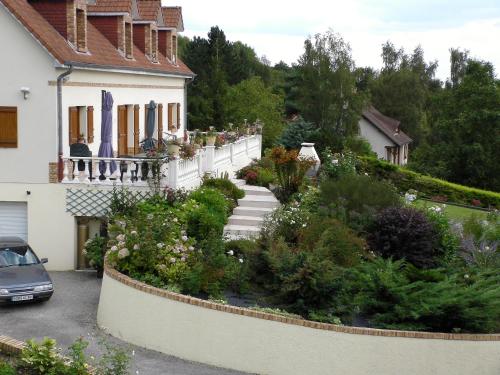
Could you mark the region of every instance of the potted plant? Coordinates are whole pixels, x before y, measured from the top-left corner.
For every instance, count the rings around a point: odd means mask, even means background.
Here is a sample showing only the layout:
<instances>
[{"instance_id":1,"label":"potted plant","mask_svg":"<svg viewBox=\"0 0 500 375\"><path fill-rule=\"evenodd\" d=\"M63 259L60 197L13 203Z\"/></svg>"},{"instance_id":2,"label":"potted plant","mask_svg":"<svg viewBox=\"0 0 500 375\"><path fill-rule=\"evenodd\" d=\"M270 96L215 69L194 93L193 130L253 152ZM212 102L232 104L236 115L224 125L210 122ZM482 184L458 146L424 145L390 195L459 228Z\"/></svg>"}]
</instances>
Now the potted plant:
<instances>
[{"instance_id":1,"label":"potted plant","mask_svg":"<svg viewBox=\"0 0 500 375\"><path fill-rule=\"evenodd\" d=\"M104 263L104 258L106 250L107 240L105 237L96 236L92 239L87 240L84 250L84 255L89 260L89 264L92 268L97 270L97 277L102 279L103 275Z\"/></svg>"},{"instance_id":2,"label":"potted plant","mask_svg":"<svg viewBox=\"0 0 500 375\"><path fill-rule=\"evenodd\" d=\"M167 141L167 154L170 156L176 157L179 156L181 146L181 142L176 138L174 138L174 139Z\"/></svg>"},{"instance_id":3,"label":"potted plant","mask_svg":"<svg viewBox=\"0 0 500 375\"><path fill-rule=\"evenodd\" d=\"M180 150L180 155L182 159L192 159L196 154L197 149L195 146L195 144L191 144L185 143L181 145Z\"/></svg>"},{"instance_id":4,"label":"potted plant","mask_svg":"<svg viewBox=\"0 0 500 375\"><path fill-rule=\"evenodd\" d=\"M213 128L212 126L208 132L207 131L206 140L207 146L214 146L216 141L217 133Z\"/></svg>"}]
</instances>

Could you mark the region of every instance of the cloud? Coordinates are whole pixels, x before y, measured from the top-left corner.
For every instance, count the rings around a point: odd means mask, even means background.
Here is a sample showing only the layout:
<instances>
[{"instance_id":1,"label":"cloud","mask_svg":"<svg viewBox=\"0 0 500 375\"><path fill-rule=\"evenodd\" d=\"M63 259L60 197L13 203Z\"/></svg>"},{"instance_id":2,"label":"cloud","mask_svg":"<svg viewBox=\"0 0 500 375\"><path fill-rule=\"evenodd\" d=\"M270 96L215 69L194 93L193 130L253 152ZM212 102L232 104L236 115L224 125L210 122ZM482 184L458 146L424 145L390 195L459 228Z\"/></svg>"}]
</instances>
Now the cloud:
<instances>
[{"instance_id":1,"label":"cloud","mask_svg":"<svg viewBox=\"0 0 500 375\"><path fill-rule=\"evenodd\" d=\"M496 66L500 66L500 50L496 39L500 36L500 5L497 0L444 0L437 2L433 0L354 0L348 1L304 0L256 0L249 2L218 0L207 2L196 0L178 0L177 4L183 7L186 36L205 36L211 26L217 25L223 29L230 40L239 40L253 47L259 55L265 55L274 63L283 60L288 63L294 63L302 53L304 40L310 35L332 29L342 35L351 45L354 58L358 66L371 66L377 68L381 66L381 45L389 39L397 46L402 46L409 52L420 44L424 49L426 61L439 60L437 75L443 81L449 74L449 47L460 47L471 51L471 55L491 62Z\"/></svg>"}]
</instances>

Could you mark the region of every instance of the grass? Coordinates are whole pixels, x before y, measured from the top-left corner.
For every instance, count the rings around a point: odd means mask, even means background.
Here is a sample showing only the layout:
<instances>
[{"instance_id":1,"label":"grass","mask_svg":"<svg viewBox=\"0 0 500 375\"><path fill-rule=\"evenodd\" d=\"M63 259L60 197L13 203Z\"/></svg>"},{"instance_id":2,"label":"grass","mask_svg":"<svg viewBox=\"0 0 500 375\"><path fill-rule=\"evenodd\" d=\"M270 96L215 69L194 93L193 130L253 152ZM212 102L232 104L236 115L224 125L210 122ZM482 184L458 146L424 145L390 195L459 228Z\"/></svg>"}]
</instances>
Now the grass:
<instances>
[{"instance_id":1,"label":"grass","mask_svg":"<svg viewBox=\"0 0 500 375\"><path fill-rule=\"evenodd\" d=\"M463 221L467 219L473 215L481 219L486 219L488 212L482 210L464 207L447 204L443 204L419 199L412 203L416 206L422 208L426 207L439 206L444 210L444 213L450 220Z\"/></svg>"}]
</instances>

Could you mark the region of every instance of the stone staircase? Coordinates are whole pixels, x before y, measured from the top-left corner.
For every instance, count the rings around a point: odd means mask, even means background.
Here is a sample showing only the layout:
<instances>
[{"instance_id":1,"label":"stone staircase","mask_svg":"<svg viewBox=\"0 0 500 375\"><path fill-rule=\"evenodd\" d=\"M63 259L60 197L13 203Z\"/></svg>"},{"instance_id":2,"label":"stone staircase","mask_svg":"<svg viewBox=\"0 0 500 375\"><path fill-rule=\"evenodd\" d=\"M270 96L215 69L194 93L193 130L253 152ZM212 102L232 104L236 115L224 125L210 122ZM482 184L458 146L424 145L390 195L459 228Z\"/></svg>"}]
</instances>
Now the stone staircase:
<instances>
[{"instance_id":1,"label":"stone staircase","mask_svg":"<svg viewBox=\"0 0 500 375\"><path fill-rule=\"evenodd\" d=\"M279 202L268 188L257 186L246 185L244 180L232 180L239 188L245 191L245 197L238 200L238 206L233 210L233 215L229 217L228 222L224 229L224 235L230 239L242 239L255 237L259 235L265 216L270 213L279 206Z\"/></svg>"}]
</instances>

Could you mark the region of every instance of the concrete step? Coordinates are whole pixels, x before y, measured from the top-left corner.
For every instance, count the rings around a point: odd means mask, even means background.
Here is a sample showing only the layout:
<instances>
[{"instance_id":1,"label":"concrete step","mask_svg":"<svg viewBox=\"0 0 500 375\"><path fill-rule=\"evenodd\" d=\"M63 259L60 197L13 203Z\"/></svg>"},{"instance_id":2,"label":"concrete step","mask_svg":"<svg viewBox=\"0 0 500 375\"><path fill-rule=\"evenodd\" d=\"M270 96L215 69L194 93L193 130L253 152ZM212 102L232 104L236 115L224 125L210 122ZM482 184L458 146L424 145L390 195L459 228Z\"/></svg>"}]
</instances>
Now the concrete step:
<instances>
[{"instance_id":1,"label":"concrete step","mask_svg":"<svg viewBox=\"0 0 500 375\"><path fill-rule=\"evenodd\" d=\"M242 216L263 217L273 212L273 208L255 207L244 207L238 206L233 210L233 214L235 215Z\"/></svg>"},{"instance_id":2,"label":"concrete step","mask_svg":"<svg viewBox=\"0 0 500 375\"><path fill-rule=\"evenodd\" d=\"M245 180L241 179L231 179L231 183L232 182L237 186L241 188L241 186L245 186L246 182Z\"/></svg>"},{"instance_id":3,"label":"concrete step","mask_svg":"<svg viewBox=\"0 0 500 375\"><path fill-rule=\"evenodd\" d=\"M256 207L271 208L275 208L279 206L279 201L273 196L248 195L243 198L238 200L238 206L245 207Z\"/></svg>"},{"instance_id":4,"label":"concrete step","mask_svg":"<svg viewBox=\"0 0 500 375\"><path fill-rule=\"evenodd\" d=\"M262 224L264 220L263 217L253 216L248 216L236 215L234 214L228 218L228 225L237 225L252 226L261 227Z\"/></svg>"},{"instance_id":5,"label":"concrete step","mask_svg":"<svg viewBox=\"0 0 500 375\"><path fill-rule=\"evenodd\" d=\"M260 228L252 226L238 225L226 225L224 229L224 235L232 239L247 238L253 238L257 237L260 233Z\"/></svg>"},{"instance_id":6,"label":"concrete step","mask_svg":"<svg viewBox=\"0 0 500 375\"><path fill-rule=\"evenodd\" d=\"M240 189L244 190L246 195L256 195L269 196L273 196L273 193L268 189L264 187L259 186L245 185L243 186L239 186Z\"/></svg>"}]
</instances>

